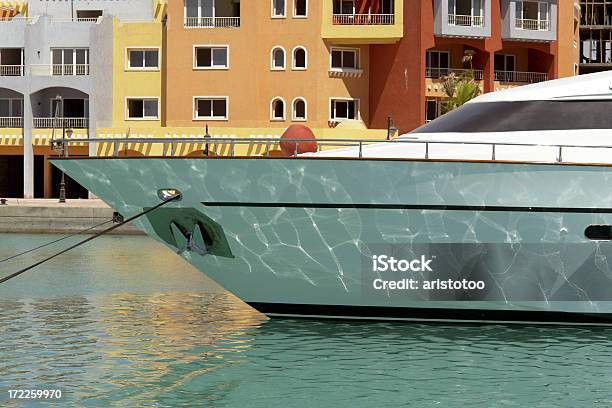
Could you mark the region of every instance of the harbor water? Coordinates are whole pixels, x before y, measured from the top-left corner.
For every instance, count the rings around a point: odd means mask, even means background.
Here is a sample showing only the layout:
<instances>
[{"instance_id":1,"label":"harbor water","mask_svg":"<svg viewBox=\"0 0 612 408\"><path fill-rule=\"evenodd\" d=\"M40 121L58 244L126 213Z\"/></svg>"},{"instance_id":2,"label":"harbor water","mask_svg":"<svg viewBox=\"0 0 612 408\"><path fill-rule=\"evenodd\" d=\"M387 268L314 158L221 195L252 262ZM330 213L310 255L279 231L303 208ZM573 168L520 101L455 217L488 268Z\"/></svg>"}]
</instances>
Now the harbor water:
<instances>
[{"instance_id":1,"label":"harbor water","mask_svg":"<svg viewBox=\"0 0 612 408\"><path fill-rule=\"evenodd\" d=\"M224 290L160 244L141 236L104 236L0 285L0 406L57 406L258 407L612 407L612 328L378 323L267 319ZM0 259L52 240L58 236L0 234ZM56 252L81 238L72 238L16 259L0 262L0 276L4 276ZM60 400L9 399L9 390L61 390Z\"/></svg>"}]
</instances>

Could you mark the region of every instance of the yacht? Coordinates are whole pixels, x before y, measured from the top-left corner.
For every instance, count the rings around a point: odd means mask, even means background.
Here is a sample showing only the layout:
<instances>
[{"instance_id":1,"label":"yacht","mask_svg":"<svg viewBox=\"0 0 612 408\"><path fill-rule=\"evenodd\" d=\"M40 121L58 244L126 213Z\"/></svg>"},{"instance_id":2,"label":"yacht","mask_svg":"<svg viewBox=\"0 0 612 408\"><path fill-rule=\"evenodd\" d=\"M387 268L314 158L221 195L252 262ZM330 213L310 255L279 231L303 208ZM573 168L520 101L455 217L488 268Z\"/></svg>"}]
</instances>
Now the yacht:
<instances>
[{"instance_id":1,"label":"yacht","mask_svg":"<svg viewBox=\"0 0 612 408\"><path fill-rule=\"evenodd\" d=\"M545 82L479 96L460 108L396 139L374 143L357 139L344 148L328 149L333 140L318 140L323 151L289 157L88 157L55 158L52 163L126 217L154 206L171 196L179 198L137 220L138 226L248 304L268 316L354 319L525 323L548 324L612 324L612 75L612 71L594 74ZM160 143L152 138L141 143Z\"/></svg>"}]
</instances>

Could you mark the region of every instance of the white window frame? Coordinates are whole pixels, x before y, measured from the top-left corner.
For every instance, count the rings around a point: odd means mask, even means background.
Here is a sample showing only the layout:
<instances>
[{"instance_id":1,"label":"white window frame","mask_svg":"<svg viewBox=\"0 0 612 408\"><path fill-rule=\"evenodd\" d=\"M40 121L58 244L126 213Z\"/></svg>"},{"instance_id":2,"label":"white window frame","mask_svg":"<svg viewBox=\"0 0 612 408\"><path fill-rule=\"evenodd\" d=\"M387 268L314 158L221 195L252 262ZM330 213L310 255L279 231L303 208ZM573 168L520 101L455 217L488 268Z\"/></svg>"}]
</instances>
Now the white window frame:
<instances>
[{"instance_id":1,"label":"white window frame","mask_svg":"<svg viewBox=\"0 0 612 408\"><path fill-rule=\"evenodd\" d=\"M435 119L436 119L442 115L441 110L442 106L442 102L441 98L433 98L429 97L431 98L426 98L425 111L425 122L428 123ZM429 102L434 102L436 105L436 118L432 119L428 119L427 116L428 110L427 110Z\"/></svg>"},{"instance_id":2,"label":"white window frame","mask_svg":"<svg viewBox=\"0 0 612 408\"><path fill-rule=\"evenodd\" d=\"M309 4L308 5L309 0L304 0L306 3L306 14L304 15L297 15L296 12L296 1L298 0L293 0L293 18L299 19L303 19L308 18Z\"/></svg>"},{"instance_id":3,"label":"white window frame","mask_svg":"<svg viewBox=\"0 0 612 408\"><path fill-rule=\"evenodd\" d=\"M193 70L229 70L230 66L230 46L227 44L197 44L193 46ZM197 48L213 48L211 49L220 48L226 48L227 54L227 62L226 66L215 66L207 67L197 66ZM212 54L211 56L211 64L212 62Z\"/></svg>"},{"instance_id":4,"label":"white window frame","mask_svg":"<svg viewBox=\"0 0 612 408\"><path fill-rule=\"evenodd\" d=\"M203 120L208 121L229 121L229 96L193 96L193 121L201 121ZM197 101L200 100L206 100L204 99L217 100L224 99L226 104L226 113L225 117L208 116L197 116Z\"/></svg>"},{"instance_id":5,"label":"white window frame","mask_svg":"<svg viewBox=\"0 0 612 408\"><path fill-rule=\"evenodd\" d=\"M348 120L360 120L360 99L358 98L335 97L330 97L328 106L330 110L329 113L329 120L332 122L338 122ZM345 118L334 118L334 114L331 105L331 103L335 101L352 101L356 102L355 113L355 119ZM335 105L334 108L335 110Z\"/></svg>"},{"instance_id":6,"label":"white window frame","mask_svg":"<svg viewBox=\"0 0 612 408\"><path fill-rule=\"evenodd\" d=\"M277 122L287 121L286 120L286 112L287 106L286 102L283 97L278 96L274 96L276 97L273 97L270 103L270 121ZM274 115L274 103L277 99L283 102L283 114L282 118L275 118Z\"/></svg>"},{"instance_id":7,"label":"white window frame","mask_svg":"<svg viewBox=\"0 0 612 408\"><path fill-rule=\"evenodd\" d=\"M305 97L300 96L293 99L291 106L292 112L292 121L297 122L306 122L308 117L308 105L307 101ZM295 112L295 104L299 101L303 101L304 103L305 109L304 114L304 118L300 118L296 117Z\"/></svg>"},{"instance_id":8,"label":"white window frame","mask_svg":"<svg viewBox=\"0 0 612 408\"><path fill-rule=\"evenodd\" d=\"M292 70L303 71L307 70L308 68L308 51L306 47L301 45L297 45L299 46L294 47L292 51ZM295 52L299 49L300 49L304 50L305 54L305 66L303 67L297 67L296 64Z\"/></svg>"},{"instance_id":9,"label":"white window frame","mask_svg":"<svg viewBox=\"0 0 612 408\"><path fill-rule=\"evenodd\" d=\"M331 47L329 52L330 64L329 62L330 71L337 72L353 72L361 70L361 51L359 48L339 47ZM356 53L356 58L355 58L357 67L353 68L337 68L333 67L333 51L340 51L344 52L347 51L351 51Z\"/></svg>"},{"instance_id":10,"label":"white window frame","mask_svg":"<svg viewBox=\"0 0 612 408\"><path fill-rule=\"evenodd\" d=\"M62 67L62 75L72 76L89 75L90 63L90 47L51 47L50 52L52 71L52 73L55 65L60 65L63 67L72 66L73 74L65 74ZM79 64L76 62L77 58L77 51L85 51L85 64ZM54 51L61 50L61 57L62 61L61 64L54 64ZM72 51L72 63L66 63L64 51ZM77 66L82 65L87 66L86 70L87 74L78 74Z\"/></svg>"},{"instance_id":11,"label":"white window frame","mask_svg":"<svg viewBox=\"0 0 612 408\"><path fill-rule=\"evenodd\" d=\"M521 15L519 16L514 15L516 19L525 20L524 13L524 4L522 4L526 2L531 3L537 3L538 17L535 21L546 21L551 22L551 4L549 1L527 0L517 0L515 7L515 11L520 2L520 7ZM547 18L542 20L541 14L540 3L546 4L547 10Z\"/></svg>"},{"instance_id":12,"label":"white window frame","mask_svg":"<svg viewBox=\"0 0 612 408\"><path fill-rule=\"evenodd\" d=\"M156 121L160 120L160 97L156 96L126 96L124 101L125 105L125 121ZM143 117L141 118L136 117L136 118L129 116L129 100L143 100ZM155 100L157 103L157 117L144 117L144 100Z\"/></svg>"},{"instance_id":13,"label":"white window frame","mask_svg":"<svg viewBox=\"0 0 612 408\"><path fill-rule=\"evenodd\" d=\"M6 117L19 117L23 118L24 114L24 99L22 98L0 98L0 101L8 101L9 105L9 116ZM13 104L17 101L19 102L17 103L21 105L21 116L13 116L14 110Z\"/></svg>"},{"instance_id":14,"label":"white window frame","mask_svg":"<svg viewBox=\"0 0 612 408\"><path fill-rule=\"evenodd\" d=\"M276 19L282 19L287 18L287 0L281 0L284 1L284 14L280 15L276 15L275 12L275 4L274 4L276 0L271 0L270 5L271 3L271 18Z\"/></svg>"},{"instance_id":15,"label":"white window frame","mask_svg":"<svg viewBox=\"0 0 612 408\"><path fill-rule=\"evenodd\" d=\"M451 56L449 51L443 50L437 50L433 49L435 50L426 50L426 68L441 69L450 69L451 61ZM435 53L438 54L438 63L440 60L440 55L442 54L446 54L447 56L448 67L441 67L439 63L437 67L433 67L431 64L431 55Z\"/></svg>"},{"instance_id":16,"label":"white window frame","mask_svg":"<svg viewBox=\"0 0 612 408\"><path fill-rule=\"evenodd\" d=\"M498 53L494 55L504 56L504 67L503 72L516 72L517 70L517 56L516 54ZM508 57L513 57L514 69L510 70L508 70Z\"/></svg>"},{"instance_id":17,"label":"white window frame","mask_svg":"<svg viewBox=\"0 0 612 408\"><path fill-rule=\"evenodd\" d=\"M160 71L160 60L161 56L160 47L148 46L130 46L126 47L125 58L125 71ZM153 50L157 51L158 55L157 63L157 67L130 67L130 52L135 51L153 51ZM144 61L144 55L143 57L143 63Z\"/></svg>"},{"instance_id":18,"label":"white window frame","mask_svg":"<svg viewBox=\"0 0 612 408\"><path fill-rule=\"evenodd\" d=\"M285 71L286 69L286 62L287 58L286 51L284 47L279 45L274 45L276 46L273 46L270 52L270 70L275 71ZM279 49L283 51L283 66L284 67L280 68L274 66L274 51L276 50Z\"/></svg>"},{"instance_id":19,"label":"white window frame","mask_svg":"<svg viewBox=\"0 0 612 408\"><path fill-rule=\"evenodd\" d=\"M471 17L479 17L484 18L484 9L486 5L485 4L484 0L481 0L481 4L480 13L478 14L475 13L475 4L477 0L470 0ZM456 13L457 7L457 0L453 0L453 8L451 11L451 7L448 7L448 14L451 15L459 15ZM447 5L449 0L445 0L443 1L447 1Z\"/></svg>"}]
</instances>

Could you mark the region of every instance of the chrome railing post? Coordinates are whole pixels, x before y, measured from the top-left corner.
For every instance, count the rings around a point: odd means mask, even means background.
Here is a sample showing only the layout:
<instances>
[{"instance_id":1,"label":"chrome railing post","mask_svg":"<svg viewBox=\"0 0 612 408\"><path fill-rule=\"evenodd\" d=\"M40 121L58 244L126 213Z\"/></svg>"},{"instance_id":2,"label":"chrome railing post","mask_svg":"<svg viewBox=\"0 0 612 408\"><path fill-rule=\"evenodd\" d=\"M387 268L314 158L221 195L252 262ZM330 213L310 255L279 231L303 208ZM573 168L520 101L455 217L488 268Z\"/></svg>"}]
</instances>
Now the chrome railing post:
<instances>
[{"instance_id":1,"label":"chrome railing post","mask_svg":"<svg viewBox=\"0 0 612 408\"><path fill-rule=\"evenodd\" d=\"M429 144L430 143L426 142L425 149L425 159L429 159Z\"/></svg>"},{"instance_id":2,"label":"chrome railing post","mask_svg":"<svg viewBox=\"0 0 612 408\"><path fill-rule=\"evenodd\" d=\"M359 158L362 158L363 156L362 152L363 148L363 144L361 140L359 143Z\"/></svg>"},{"instance_id":3,"label":"chrome railing post","mask_svg":"<svg viewBox=\"0 0 612 408\"><path fill-rule=\"evenodd\" d=\"M116 158L118 156L119 150L119 146L117 141L114 141L113 144L113 154Z\"/></svg>"},{"instance_id":4,"label":"chrome railing post","mask_svg":"<svg viewBox=\"0 0 612 408\"><path fill-rule=\"evenodd\" d=\"M562 147L560 144L559 149L557 161L559 163L563 162L562 161Z\"/></svg>"},{"instance_id":5,"label":"chrome railing post","mask_svg":"<svg viewBox=\"0 0 612 408\"><path fill-rule=\"evenodd\" d=\"M295 142L294 157L297 157L298 155L298 146L299 146L297 141Z\"/></svg>"},{"instance_id":6,"label":"chrome railing post","mask_svg":"<svg viewBox=\"0 0 612 408\"><path fill-rule=\"evenodd\" d=\"M496 159L496 146L493 142L492 147L492 160L495 161Z\"/></svg>"},{"instance_id":7,"label":"chrome railing post","mask_svg":"<svg viewBox=\"0 0 612 408\"><path fill-rule=\"evenodd\" d=\"M230 156L233 157L235 156L235 144L234 139L231 139L230 146Z\"/></svg>"}]
</instances>

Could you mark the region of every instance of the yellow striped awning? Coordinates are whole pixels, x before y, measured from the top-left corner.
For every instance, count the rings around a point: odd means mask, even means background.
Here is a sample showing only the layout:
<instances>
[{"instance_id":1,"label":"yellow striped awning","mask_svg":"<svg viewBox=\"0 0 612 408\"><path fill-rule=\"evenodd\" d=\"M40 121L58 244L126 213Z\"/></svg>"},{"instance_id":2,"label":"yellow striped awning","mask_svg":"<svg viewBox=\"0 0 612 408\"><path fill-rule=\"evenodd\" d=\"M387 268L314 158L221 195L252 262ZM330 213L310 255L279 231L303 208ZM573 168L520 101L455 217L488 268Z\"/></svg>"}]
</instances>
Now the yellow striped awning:
<instances>
[{"instance_id":1,"label":"yellow striped awning","mask_svg":"<svg viewBox=\"0 0 612 408\"><path fill-rule=\"evenodd\" d=\"M27 16L27 7L28 3L27 0L0 0L0 18L8 18L16 16L14 15L18 15Z\"/></svg>"}]
</instances>

